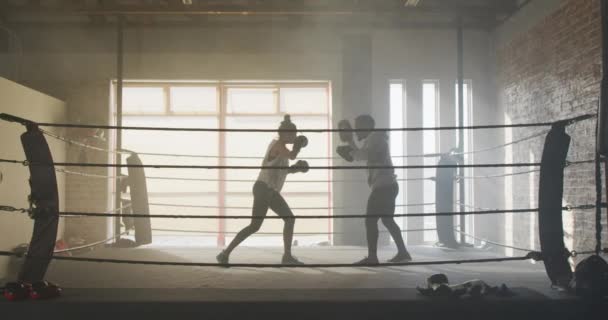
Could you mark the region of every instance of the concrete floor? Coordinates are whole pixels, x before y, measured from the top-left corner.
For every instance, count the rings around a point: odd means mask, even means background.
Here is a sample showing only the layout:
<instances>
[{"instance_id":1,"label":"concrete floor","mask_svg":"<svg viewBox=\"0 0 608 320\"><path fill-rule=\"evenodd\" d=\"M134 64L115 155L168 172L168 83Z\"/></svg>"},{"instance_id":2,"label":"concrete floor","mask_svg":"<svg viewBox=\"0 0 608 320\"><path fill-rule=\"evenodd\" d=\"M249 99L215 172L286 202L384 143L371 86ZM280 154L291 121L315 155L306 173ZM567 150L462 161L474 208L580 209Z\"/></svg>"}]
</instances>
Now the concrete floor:
<instances>
[{"instance_id":1,"label":"concrete floor","mask_svg":"<svg viewBox=\"0 0 608 320\"><path fill-rule=\"evenodd\" d=\"M374 268L255 269L251 268L184 267L127 265L64 261L53 261L47 277L65 287L63 297L49 301L0 302L3 315L22 318L127 319L165 319L169 318L190 319L279 319L283 320L310 319L354 320L361 319L514 319L603 319L605 301L600 304L591 304L551 289L542 264L533 264L527 261L477 264ZM481 278L492 285L507 284L516 295L508 298L492 297L481 299L434 299L419 295L415 289L416 285L423 285L427 276L439 272L447 274L452 283ZM165 244L133 249L101 248L81 256L129 259L189 262L212 262L219 249L210 247L172 246ZM366 249L357 247L296 247L293 252L303 261L309 263L348 263L365 256ZM497 257L494 254L471 248L460 251L452 251L426 246L409 247L415 261ZM279 263L283 249L275 247L240 247L233 253L232 262ZM394 253L393 248L383 248L379 254L382 259L390 258Z\"/></svg>"},{"instance_id":2,"label":"concrete floor","mask_svg":"<svg viewBox=\"0 0 608 320\"><path fill-rule=\"evenodd\" d=\"M550 294L550 284L542 264L533 264L527 261L454 265L371 268L355 267L351 268L277 269L178 267L166 266L123 265L65 261L53 261L47 277L67 288L215 288L238 289L302 289L321 288L344 289L371 288L414 288L418 285L424 285L427 277L435 273L445 273L453 284L473 279L481 279L493 285L506 284L510 287L525 287ZM132 249L101 248L81 256L127 259L190 262L214 262L219 249L206 247L172 247L164 245L143 247ZM356 261L366 255L366 249L359 247L294 247L294 254L304 263L348 263ZM497 257L498 255L468 247L462 251L449 250L427 246L416 246L408 248L416 261L423 261ZM230 258L232 263L279 263L282 255L282 247L238 247ZM396 252L391 248L382 248L378 254L383 261L389 258Z\"/></svg>"}]
</instances>

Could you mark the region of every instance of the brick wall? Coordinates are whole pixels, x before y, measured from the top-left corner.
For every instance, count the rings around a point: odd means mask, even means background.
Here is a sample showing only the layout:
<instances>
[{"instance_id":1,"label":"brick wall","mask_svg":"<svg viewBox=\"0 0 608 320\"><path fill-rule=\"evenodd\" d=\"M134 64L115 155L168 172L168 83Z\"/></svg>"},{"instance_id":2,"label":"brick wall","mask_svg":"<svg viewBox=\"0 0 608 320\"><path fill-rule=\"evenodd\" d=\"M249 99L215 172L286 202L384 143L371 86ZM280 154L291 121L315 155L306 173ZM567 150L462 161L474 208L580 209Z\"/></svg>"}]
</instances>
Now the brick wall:
<instances>
[{"instance_id":1,"label":"brick wall","mask_svg":"<svg viewBox=\"0 0 608 320\"><path fill-rule=\"evenodd\" d=\"M581 114L596 112L599 97L601 77L601 21L599 0L565 0L558 9L538 22L533 28L496 49L498 80L498 96L499 102L506 114L514 123L542 121L561 119ZM565 180L565 201L569 204L586 204L595 202L594 170L591 164L567 168ZM595 244L595 217L593 211L581 211L566 215L564 220L569 248L580 250L593 249ZM587 121L568 128L568 132L572 138L569 160L593 159L594 154L595 121ZM532 178L533 192L519 192L523 190L530 190L530 175L524 175L513 178L513 186L514 206L520 208L536 205L538 182L538 175ZM512 161L517 162L529 162L532 156L537 162L541 159L543 138L514 146ZM530 218L522 215L514 217L514 239L516 245L528 246L532 242L538 243L537 235L530 240ZM512 134L515 139L537 132L538 129L515 129ZM604 240L608 233L604 230Z\"/></svg>"}]
</instances>

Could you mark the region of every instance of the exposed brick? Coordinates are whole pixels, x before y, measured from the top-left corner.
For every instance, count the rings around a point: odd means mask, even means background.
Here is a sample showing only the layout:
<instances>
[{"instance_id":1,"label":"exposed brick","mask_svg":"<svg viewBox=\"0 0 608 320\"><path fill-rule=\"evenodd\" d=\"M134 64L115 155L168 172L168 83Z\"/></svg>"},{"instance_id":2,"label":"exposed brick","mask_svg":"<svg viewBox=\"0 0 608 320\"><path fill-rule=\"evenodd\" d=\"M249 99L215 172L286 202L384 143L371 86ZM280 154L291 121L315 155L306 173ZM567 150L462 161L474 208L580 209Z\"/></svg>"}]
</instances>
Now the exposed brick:
<instances>
[{"instance_id":1,"label":"exposed brick","mask_svg":"<svg viewBox=\"0 0 608 320\"><path fill-rule=\"evenodd\" d=\"M592 113L596 111L599 97L601 77L601 21L599 0L568 0L556 11L548 16L527 32L517 37L496 51L498 71L498 93L499 101L513 122L530 122L562 119L585 113ZM586 164L566 169L564 199L569 204L586 204L595 202L594 164ZM594 157L595 143L595 121L587 121L570 127L568 131L572 138L569 159L574 160L590 159ZM571 222L572 230L565 230L575 241L572 249L581 250L593 249L595 245L595 215L593 211L574 212ZM529 143L513 147L513 161L528 161L530 150L533 150L535 158L541 160L542 145ZM529 219L515 219L514 238L526 242L529 237ZM514 207L528 207L530 203L529 196L514 193ZM514 190L528 190L529 182L527 178L514 178L513 183ZM530 134L533 130L514 130L514 139ZM608 232L604 229L604 239L608 238ZM538 181L534 181L534 187L538 188Z\"/></svg>"}]
</instances>

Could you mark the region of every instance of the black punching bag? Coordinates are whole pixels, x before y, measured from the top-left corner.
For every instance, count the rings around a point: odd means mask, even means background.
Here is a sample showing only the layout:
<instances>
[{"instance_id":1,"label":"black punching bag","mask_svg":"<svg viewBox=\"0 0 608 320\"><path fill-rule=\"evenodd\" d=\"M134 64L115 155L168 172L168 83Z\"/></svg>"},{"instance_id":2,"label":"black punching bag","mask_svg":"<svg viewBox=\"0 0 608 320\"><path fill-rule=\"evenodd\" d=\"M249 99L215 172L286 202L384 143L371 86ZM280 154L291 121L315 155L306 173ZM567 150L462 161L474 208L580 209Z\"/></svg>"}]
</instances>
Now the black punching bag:
<instances>
[{"instance_id":1,"label":"black punching bag","mask_svg":"<svg viewBox=\"0 0 608 320\"><path fill-rule=\"evenodd\" d=\"M441 167L436 170L435 186L436 198L436 212L453 212L454 204L454 189L456 173L457 168L449 168ZM455 235L454 216L438 216L436 218L437 233L439 242L444 246L450 248L458 248L459 244L456 240ZM458 162L453 155L446 154L441 156L438 165L442 166L449 165L457 165Z\"/></svg>"},{"instance_id":2,"label":"black punching bag","mask_svg":"<svg viewBox=\"0 0 608 320\"><path fill-rule=\"evenodd\" d=\"M30 199L33 206L32 218L34 219L34 227L26 258L22 266L18 280L31 283L43 280L53 255L56 240L59 218L59 201L57 181L53 159L47 142L43 134L34 124L30 122L27 126L27 132L21 135L21 142L29 165L31 194Z\"/></svg>"},{"instance_id":3,"label":"black punching bag","mask_svg":"<svg viewBox=\"0 0 608 320\"><path fill-rule=\"evenodd\" d=\"M562 216L562 207L564 175L564 171L571 138L565 133L565 124L555 124L546 137L542 156L539 186L539 236L544 264L548 275L554 285L566 287L572 278L572 271L568 261L568 251L565 246Z\"/></svg>"},{"instance_id":4,"label":"black punching bag","mask_svg":"<svg viewBox=\"0 0 608 320\"><path fill-rule=\"evenodd\" d=\"M140 167L128 167L128 177L131 200L131 207L134 214L144 215L147 217L139 217L134 219L135 233L135 241L137 245L144 245L152 242L151 222L149 217L149 205L146 178L144 168ZM136 153L132 153L127 159L127 165L140 166L143 164Z\"/></svg>"}]
</instances>

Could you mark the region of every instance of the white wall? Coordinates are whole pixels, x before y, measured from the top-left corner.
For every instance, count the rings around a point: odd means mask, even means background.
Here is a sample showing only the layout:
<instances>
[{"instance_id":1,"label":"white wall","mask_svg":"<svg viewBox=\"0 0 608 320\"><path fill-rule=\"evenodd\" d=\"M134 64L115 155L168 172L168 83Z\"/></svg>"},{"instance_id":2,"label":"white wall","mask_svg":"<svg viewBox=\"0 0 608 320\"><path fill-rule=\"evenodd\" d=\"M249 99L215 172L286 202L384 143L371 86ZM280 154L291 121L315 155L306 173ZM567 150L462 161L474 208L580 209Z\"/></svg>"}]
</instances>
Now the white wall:
<instances>
[{"instance_id":1,"label":"white wall","mask_svg":"<svg viewBox=\"0 0 608 320\"><path fill-rule=\"evenodd\" d=\"M0 77L0 112L14 115L38 122L63 122L66 118L66 107L64 102ZM3 179L0 183L0 203L21 208L28 208L27 197L30 193L29 180L29 172L26 166L11 164L0 164ZM10 214L0 213L0 250L10 250L20 244L29 242L34 222L25 214ZM25 132L25 128L20 124L4 122L0 122L0 135L1 139L0 158L24 160L25 156L20 139L20 135ZM48 139L49 144L55 161L65 161L66 147L64 143ZM57 174L60 199L60 209L64 209L65 187L63 175ZM3 257L0 260L0 278L7 276L10 278L14 275L6 275L6 266L7 258ZM58 237L62 237L60 232Z\"/></svg>"}]
</instances>

